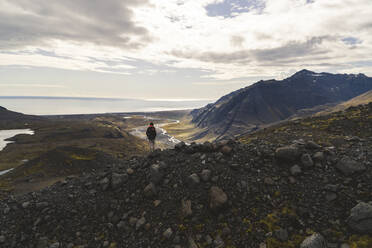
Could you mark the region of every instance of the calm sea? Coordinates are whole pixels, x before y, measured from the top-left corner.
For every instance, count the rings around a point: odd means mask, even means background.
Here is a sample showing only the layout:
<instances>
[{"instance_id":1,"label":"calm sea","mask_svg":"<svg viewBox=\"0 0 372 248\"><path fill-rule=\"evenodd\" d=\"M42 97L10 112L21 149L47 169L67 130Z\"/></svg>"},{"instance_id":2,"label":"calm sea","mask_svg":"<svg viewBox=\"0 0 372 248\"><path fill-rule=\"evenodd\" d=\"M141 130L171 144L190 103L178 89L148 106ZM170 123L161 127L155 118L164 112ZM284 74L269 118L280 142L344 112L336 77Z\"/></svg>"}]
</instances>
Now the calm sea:
<instances>
[{"instance_id":1,"label":"calm sea","mask_svg":"<svg viewBox=\"0 0 372 248\"><path fill-rule=\"evenodd\" d=\"M85 98L63 97L0 97L0 106L4 107L10 110L27 114L42 115L69 114L81 114L104 113L127 112L148 112L170 110L179 110L199 108L213 101L210 100L147 100L126 99L106 98Z\"/></svg>"}]
</instances>

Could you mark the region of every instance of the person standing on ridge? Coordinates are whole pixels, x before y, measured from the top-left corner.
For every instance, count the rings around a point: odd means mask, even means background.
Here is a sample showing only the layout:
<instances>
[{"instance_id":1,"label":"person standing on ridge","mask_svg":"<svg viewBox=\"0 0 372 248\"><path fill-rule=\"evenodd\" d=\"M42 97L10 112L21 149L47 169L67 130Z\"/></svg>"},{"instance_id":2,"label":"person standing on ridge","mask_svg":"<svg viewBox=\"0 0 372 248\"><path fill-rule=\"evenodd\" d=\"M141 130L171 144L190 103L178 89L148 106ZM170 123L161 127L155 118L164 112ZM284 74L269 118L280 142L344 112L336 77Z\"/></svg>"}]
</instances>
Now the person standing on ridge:
<instances>
[{"instance_id":1,"label":"person standing on ridge","mask_svg":"<svg viewBox=\"0 0 372 248\"><path fill-rule=\"evenodd\" d=\"M156 130L153 123L151 122L148 127L146 133L148 140L149 140L150 150L152 153L155 149L155 140L157 133L156 135Z\"/></svg>"}]
</instances>

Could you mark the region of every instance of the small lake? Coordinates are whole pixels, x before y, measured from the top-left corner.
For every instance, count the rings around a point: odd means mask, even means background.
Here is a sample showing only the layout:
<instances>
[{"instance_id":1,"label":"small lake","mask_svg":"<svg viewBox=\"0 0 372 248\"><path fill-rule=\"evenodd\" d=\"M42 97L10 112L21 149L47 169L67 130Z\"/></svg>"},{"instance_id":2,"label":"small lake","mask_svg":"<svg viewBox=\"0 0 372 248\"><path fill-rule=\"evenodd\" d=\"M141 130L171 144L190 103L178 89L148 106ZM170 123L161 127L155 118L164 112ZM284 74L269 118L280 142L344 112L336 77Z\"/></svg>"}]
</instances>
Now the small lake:
<instances>
[{"instance_id":1,"label":"small lake","mask_svg":"<svg viewBox=\"0 0 372 248\"><path fill-rule=\"evenodd\" d=\"M30 129L15 129L11 130L0 130L0 151L4 149L8 143L12 143L14 141L6 141L6 139L13 137L19 134L26 134L33 135L34 133L35 132Z\"/></svg>"}]
</instances>

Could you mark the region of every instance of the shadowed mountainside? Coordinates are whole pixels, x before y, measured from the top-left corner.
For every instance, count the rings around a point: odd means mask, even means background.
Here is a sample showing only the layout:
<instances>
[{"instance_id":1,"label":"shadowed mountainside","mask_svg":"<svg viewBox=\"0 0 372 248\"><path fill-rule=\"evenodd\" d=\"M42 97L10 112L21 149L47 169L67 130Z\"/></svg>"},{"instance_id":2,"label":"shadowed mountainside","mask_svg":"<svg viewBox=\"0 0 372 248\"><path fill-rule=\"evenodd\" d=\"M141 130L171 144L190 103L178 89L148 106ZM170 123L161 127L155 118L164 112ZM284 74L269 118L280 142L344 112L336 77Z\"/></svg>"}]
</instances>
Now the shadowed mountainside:
<instances>
[{"instance_id":1,"label":"shadowed mountainside","mask_svg":"<svg viewBox=\"0 0 372 248\"><path fill-rule=\"evenodd\" d=\"M202 108L193 110L191 114L193 118L191 121L201 128L207 127L209 133L213 132L217 139L232 136L241 133L254 130L263 125L283 120L291 116L300 110L330 103L345 101L364 93L372 89L372 78L368 77L363 74L341 74L317 73L307 70L303 70L296 73L292 76L286 79L278 81L276 80L260 81L250 86L241 89L224 96L217 101Z\"/></svg>"}]
</instances>

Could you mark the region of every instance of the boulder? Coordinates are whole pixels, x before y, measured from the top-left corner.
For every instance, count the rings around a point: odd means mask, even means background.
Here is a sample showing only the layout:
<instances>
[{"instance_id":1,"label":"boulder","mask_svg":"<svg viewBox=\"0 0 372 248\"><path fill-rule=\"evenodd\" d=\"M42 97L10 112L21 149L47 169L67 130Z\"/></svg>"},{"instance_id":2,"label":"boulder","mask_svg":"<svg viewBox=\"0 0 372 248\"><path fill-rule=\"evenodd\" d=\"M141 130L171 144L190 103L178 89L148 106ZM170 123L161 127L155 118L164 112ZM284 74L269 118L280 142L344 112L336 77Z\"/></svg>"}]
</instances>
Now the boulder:
<instances>
[{"instance_id":1,"label":"boulder","mask_svg":"<svg viewBox=\"0 0 372 248\"><path fill-rule=\"evenodd\" d=\"M308 149L319 149L322 147L313 141L307 141L305 147Z\"/></svg>"},{"instance_id":2,"label":"boulder","mask_svg":"<svg viewBox=\"0 0 372 248\"><path fill-rule=\"evenodd\" d=\"M310 155L308 154L303 154L301 157L301 161L304 166L307 167L311 167L315 164L314 163Z\"/></svg>"},{"instance_id":3,"label":"boulder","mask_svg":"<svg viewBox=\"0 0 372 248\"><path fill-rule=\"evenodd\" d=\"M372 234L372 204L364 203L365 202L361 202L351 209L351 213L347 221L348 224L352 230L359 233L363 233Z\"/></svg>"},{"instance_id":4,"label":"boulder","mask_svg":"<svg viewBox=\"0 0 372 248\"><path fill-rule=\"evenodd\" d=\"M366 170L366 167L362 164L348 157L344 157L336 164L336 168L341 171L344 175L348 176L353 174L356 173Z\"/></svg>"},{"instance_id":5,"label":"boulder","mask_svg":"<svg viewBox=\"0 0 372 248\"><path fill-rule=\"evenodd\" d=\"M292 146L279 147L281 148L276 149L275 153L275 157L280 160L291 161L297 160L300 155L300 152L298 147L294 145L290 145Z\"/></svg>"},{"instance_id":6,"label":"boulder","mask_svg":"<svg viewBox=\"0 0 372 248\"><path fill-rule=\"evenodd\" d=\"M292 175L297 175L302 173L302 172L301 168L297 165L295 165L291 167L290 170L290 171Z\"/></svg>"},{"instance_id":7,"label":"boulder","mask_svg":"<svg viewBox=\"0 0 372 248\"><path fill-rule=\"evenodd\" d=\"M228 198L225 192L220 188L216 186L212 186L209 193L210 199L210 208L213 210L218 209L224 206L227 202Z\"/></svg>"},{"instance_id":8,"label":"boulder","mask_svg":"<svg viewBox=\"0 0 372 248\"><path fill-rule=\"evenodd\" d=\"M200 174L202 180L205 182L209 181L211 176L211 170L207 169L204 169Z\"/></svg>"},{"instance_id":9,"label":"boulder","mask_svg":"<svg viewBox=\"0 0 372 248\"><path fill-rule=\"evenodd\" d=\"M163 174L160 169L160 165L158 164L154 164L150 166L150 175L151 179L150 179L152 183L156 184L160 183L163 177Z\"/></svg>"},{"instance_id":10,"label":"boulder","mask_svg":"<svg viewBox=\"0 0 372 248\"><path fill-rule=\"evenodd\" d=\"M191 174L187 179L187 182L190 187L194 187L200 183L200 179L198 175L195 173Z\"/></svg>"},{"instance_id":11,"label":"boulder","mask_svg":"<svg viewBox=\"0 0 372 248\"><path fill-rule=\"evenodd\" d=\"M301 243L300 248L327 248L327 243L323 236L322 235L318 233L314 233L314 234L308 237Z\"/></svg>"},{"instance_id":12,"label":"boulder","mask_svg":"<svg viewBox=\"0 0 372 248\"><path fill-rule=\"evenodd\" d=\"M316 161L323 161L324 159L324 153L322 152L317 152L313 155L313 159Z\"/></svg>"},{"instance_id":13,"label":"boulder","mask_svg":"<svg viewBox=\"0 0 372 248\"><path fill-rule=\"evenodd\" d=\"M144 192L145 196L150 197L152 197L156 195L157 193L157 191L155 185L152 183L148 184L144 189Z\"/></svg>"}]
</instances>

